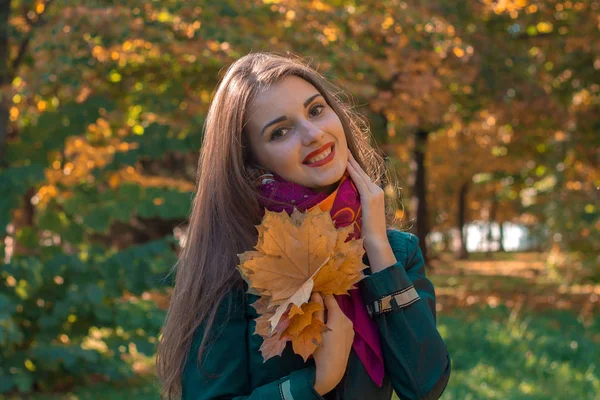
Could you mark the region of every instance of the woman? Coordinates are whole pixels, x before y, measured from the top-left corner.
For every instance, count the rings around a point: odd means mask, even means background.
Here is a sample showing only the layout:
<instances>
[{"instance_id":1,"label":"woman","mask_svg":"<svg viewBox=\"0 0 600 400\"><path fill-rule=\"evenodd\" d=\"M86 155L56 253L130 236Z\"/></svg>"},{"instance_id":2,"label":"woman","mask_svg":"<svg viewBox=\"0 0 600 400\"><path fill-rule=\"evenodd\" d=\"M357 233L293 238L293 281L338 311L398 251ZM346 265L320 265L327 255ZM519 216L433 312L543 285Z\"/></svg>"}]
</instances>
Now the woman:
<instances>
[{"instance_id":1,"label":"woman","mask_svg":"<svg viewBox=\"0 0 600 400\"><path fill-rule=\"evenodd\" d=\"M335 95L332 88L321 75L300 61L267 53L252 53L233 63L220 83L208 112L199 163L197 190L193 204L186 243L177 266L176 282L157 354L157 367L165 398L202 399L227 399L303 400L310 399L391 399L393 389L401 399L438 399L450 376L450 359L444 343L436 328L434 287L427 278L416 236L388 228L384 193L377 182L388 177L382 158L369 144L370 135L357 115ZM309 210L317 206L330 212L337 227L354 224L356 237L364 237L365 277L348 296L313 296L311 300L321 302L326 309L315 315L331 329L324 332L322 343L307 363L288 346L283 353L264 362L259 349L263 339L254 333L256 312L251 305L258 297L247 293L248 287L235 267L240 262L237 255L253 248L257 240L257 229L266 208L275 211Z\"/></svg>"}]
</instances>

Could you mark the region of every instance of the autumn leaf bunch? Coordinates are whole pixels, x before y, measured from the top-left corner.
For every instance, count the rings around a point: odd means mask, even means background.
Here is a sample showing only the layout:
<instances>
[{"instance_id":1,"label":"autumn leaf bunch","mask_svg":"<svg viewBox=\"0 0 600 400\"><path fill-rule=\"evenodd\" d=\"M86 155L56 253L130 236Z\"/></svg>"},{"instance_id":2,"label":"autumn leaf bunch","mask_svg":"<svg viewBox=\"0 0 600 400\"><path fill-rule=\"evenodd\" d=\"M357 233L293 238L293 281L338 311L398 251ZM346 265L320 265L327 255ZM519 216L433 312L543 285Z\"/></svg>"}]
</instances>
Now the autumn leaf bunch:
<instances>
[{"instance_id":1,"label":"autumn leaf bunch","mask_svg":"<svg viewBox=\"0 0 600 400\"><path fill-rule=\"evenodd\" d=\"M266 210L261 224L257 226L258 240L255 249L238 255L240 262L237 268L249 286L248 293L258 295L259 299L251 305L257 310L255 334L259 334L264 340L260 348L264 361L282 353L288 341L292 342L293 350L306 361L322 342L322 333L329 329L315 317L315 312L324 309L321 304L309 301L312 292L318 292L322 295L343 295L364 277L362 270L367 267L362 263L363 250L363 238L346 241L353 230L353 225L342 228L336 228L328 211L322 211L318 207L303 214L295 208L290 216L284 211L279 213Z\"/></svg>"}]
</instances>

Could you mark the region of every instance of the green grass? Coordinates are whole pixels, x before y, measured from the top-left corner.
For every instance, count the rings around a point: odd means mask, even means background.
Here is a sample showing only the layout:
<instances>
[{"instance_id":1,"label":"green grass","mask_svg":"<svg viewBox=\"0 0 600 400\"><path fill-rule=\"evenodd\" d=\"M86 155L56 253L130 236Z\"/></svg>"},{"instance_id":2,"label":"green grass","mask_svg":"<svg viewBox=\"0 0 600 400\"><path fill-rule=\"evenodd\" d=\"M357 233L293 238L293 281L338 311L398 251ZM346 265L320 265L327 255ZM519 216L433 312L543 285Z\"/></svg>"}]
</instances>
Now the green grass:
<instances>
[{"instance_id":1,"label":"green grass","mask_svg":"<svg viewBox=\"0 0 600 400\"><path fill-rule=\"evenodd\" d=\"M438 327L451 353L453 370L450 382L443 396L442 400L493 399L537 399L541 400L556 399L597 399L600 394L600 316L586 327L570 313L554 311L540 314L511 315L511 311L504 307L495 308L482 307L478 310L456 311L451 316L439 316Z\"/></svg>"},{"instance_id":2,"label":"green grass","mask_svg":"<svg viewBox=\"0 0 600 400\"><path fill-rule=\"evenodd\" d=\"M451 353L453 371L442 400L514 399L565 400L591 400L600 398L600 315L590 322L588 326L584 326L572 313L555 311L535 314L511 315L511 311L503 306L492 308L486 306L467 310L456 310L450 315L441 314L438 318L438 327ZM61 395L33 395L30 400L97 400L101 399L124 400L158 399L158 391L154 380L150 378L136 383L120 386L104 384L76 389L69 393Z\"/></svg>"}]
</instances>

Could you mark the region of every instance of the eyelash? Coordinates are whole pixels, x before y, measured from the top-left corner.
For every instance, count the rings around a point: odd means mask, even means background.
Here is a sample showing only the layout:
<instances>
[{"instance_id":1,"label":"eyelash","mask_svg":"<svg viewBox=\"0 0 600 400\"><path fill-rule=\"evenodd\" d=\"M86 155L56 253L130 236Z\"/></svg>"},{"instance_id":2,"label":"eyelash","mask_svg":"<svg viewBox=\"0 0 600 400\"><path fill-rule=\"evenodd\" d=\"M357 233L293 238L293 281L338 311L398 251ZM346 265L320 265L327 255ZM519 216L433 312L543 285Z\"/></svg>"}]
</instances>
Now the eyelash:
<instances>
[{"instance_id":1,"label":"eyelash","mask_svg":"<svg viewBox=\"0 0 600 400\"><path fill-rule=\"evenodd\" d=\"M314 117L316 117L320 116L325 108L325 106L321 104L315 104L309 111L309 113L311 113L317 108L321 108L321 111ZM286 129L290 129L288 128L281 127L276 129L271 133L270 141L275 140L277 140L276 133L280 131Z\"/></svg>"}]
</instances>

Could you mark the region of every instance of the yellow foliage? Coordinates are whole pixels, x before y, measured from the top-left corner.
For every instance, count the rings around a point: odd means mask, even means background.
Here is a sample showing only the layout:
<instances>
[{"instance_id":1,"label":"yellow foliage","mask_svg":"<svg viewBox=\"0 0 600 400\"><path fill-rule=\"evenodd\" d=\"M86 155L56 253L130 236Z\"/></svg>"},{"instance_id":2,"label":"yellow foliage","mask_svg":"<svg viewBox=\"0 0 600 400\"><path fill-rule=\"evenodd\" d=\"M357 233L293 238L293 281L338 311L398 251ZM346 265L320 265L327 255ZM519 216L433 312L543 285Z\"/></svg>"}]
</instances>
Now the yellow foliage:
<instances>
[{"instance_id":1,"label":"yellow foliage","mask_svg":"<svg viewBox=\"0 0 600 400\"><path fill-rule=\"evenodd\" d=\"M51 163L51 167L44 170L47 184L41 187L34 198L37 204L42 208L50 200L58 196L69 196L69 191L60 192L57 188L58 183L68 188L77 184L83 180L92 180L91 171L96 168L105 166L111 162L116 152L124 152L138 147L138 143L129 143L123 142L116 138L110 139L108 146L93 146L81 137L72 137L67 139L64 151L65 159L62 164L59 160L55 160ZM191 191L194 186L190 183L167 178L158 178L158 182L148 178L143 179L139 178L130 179L126 176L120 176L118 172L109 178L108 183L114 190L121 181L136 181L147 186L159 186L176 187L184 191ZM97 134L100 129L109 129L107 120L100 119L90 129ZM131 176L131 171L135 172L132 167L125 169Z\"/></svg>"},{"instance_id":2,"label":"yellow foliage","mask_svg":"<svg viewBox=\"0 0 600 400\"><path fill-rule=\"evenodd\" d=\"M330 6L326 4L320 0L313 0L310 7L317 11L327 11L331 10L331 6Z\"/></svg>"},{"instance_id":3,"label":"yellow foliage","mask_svg":"<svg viewBox=\"0 0 600 400\"><path fill-rule=\"evenodd\" d=\"M463 57L465 53L463 49L458 47L454 47L453 49L453 53L459 58Z\"/></svg>"},{"instance_id":4,"label":"yellow foliage","mask_svg":"<svg viewBox=\"0 0 600 400\"><path fill-rule=\"evenodd\" d=\"M109 76L109 80L112 82L117 83L115 82L120 82L122 78L121 74L115 70L114 70L110 72Z\"/></svg>"},{"instance_id":5,"label":"yellow foliage","mask_svg":"<svg viewBox=\"0 0 600 400\"><path fill-rule=\"evenodd\" d=\"M18 119L20 113L17 107L11 107L9 112L10 114L10 120L14 122L15 121Z\"/></svg>"},{"instance_id":6,"label":"yellow foliage","mask_svg":"<svg viewBox=\"0 0 600 400\"><path fill-rule=\"evenodd\" d=\"M206 43L207 46L209 50L210 50L213 52L217 52L220 50L220 46L218 42L211 40L207 40Z\"/></svg>"},{"instance_id":7,"label":"yellow foliage","mask_svg":"<svg viewBox=\"0 0 600 400\"><path fill-rule=\"evenodd\" d=\"M552 32L553 28L553 26L551 23L547 22L539 22L536 27L539 33L547 33Z\"/></svg>"},{"instance_id":8,"label":"yellow foliage","mask_svg":"<svg viewBox=\"0 0 600 400\"><path fill-rule=\"evenodd\" d=\"M28 371L33 372L37 369L36 368L34 364L31 360L27 359L24 363L25 367Z\"/></svg>"},{"instance_id":9,"label":"yellow foliage","mask_svg":"<svg viewBox=\"0 0 600 400\"><path fill-rule=\"evenodd\" d=\"M394 19L388 16L389 17L386 17L381 26L383 30L386 30L390 28L394 23Z\"/></svg>"},{"instance_id":10,"label":"yellow foliage","mask_svg":"<svg viewBox=\"0 0 600 400\"><path fill-rule=\"evenodd\" d=\"M530 14L535 13L538 9L537 5L533 4L529 6L528 6L526 10L527 13Z\"/></svg>"},{"instance_id":11,"label":"yellow foliage","mask_svg":"<svg viewBox=\"0 0 600 400\"><path fill-rule=\"evenodd\" d=\"M111 176L108 181L110 187L114 189L118 187L120 184L129 182L138 184L143 187L155 187L172 188L184 192L189 192L193 191L194 187L193 183L187 181L165 177L146 176L140 175L133 167L129 166L118 171ZM157 204L159 200L155 200L155 204L159 205L163 203Z\"/></svg>"},{"instance_id":12,"label":"yellow foliage","mask_svg":"<svg viewBox=\"0 0 600 400\"><path fill-rule=\"evenodd\" d=\"M336 27L332 26L328 27L324 27L323 33L329 42L333 42L337 40L338 36L338 31Z\"/></svg>"}]
</instances>

